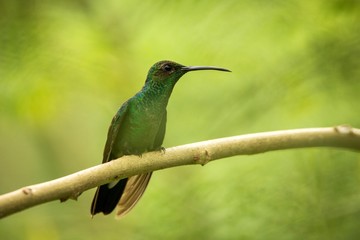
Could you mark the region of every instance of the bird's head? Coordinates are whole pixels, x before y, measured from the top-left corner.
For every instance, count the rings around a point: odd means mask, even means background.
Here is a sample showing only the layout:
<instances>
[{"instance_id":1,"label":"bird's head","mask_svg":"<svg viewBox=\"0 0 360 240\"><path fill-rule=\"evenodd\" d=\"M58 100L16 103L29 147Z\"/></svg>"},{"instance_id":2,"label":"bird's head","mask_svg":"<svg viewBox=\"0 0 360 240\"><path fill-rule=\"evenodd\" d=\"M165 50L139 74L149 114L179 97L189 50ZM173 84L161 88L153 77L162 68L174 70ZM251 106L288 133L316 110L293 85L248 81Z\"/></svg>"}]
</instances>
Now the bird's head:
<instances>
[{"instance_id":1,"label":"bird's head","mask_svg":"<svg viewBox=\"0 0 360 240\"><path fill-rule=\"evenodd\" d=\"M180 64L176 63L172 61L171 61L166 60L155 63L150 69L146 80L146 84L147 83L151 81L155 83L174 84L186 73L191 71L202 70L212 70L225 71L230 72L230 70L223 68L216 67L210 66L184 66Z\"/></svg>"}]
</instances>

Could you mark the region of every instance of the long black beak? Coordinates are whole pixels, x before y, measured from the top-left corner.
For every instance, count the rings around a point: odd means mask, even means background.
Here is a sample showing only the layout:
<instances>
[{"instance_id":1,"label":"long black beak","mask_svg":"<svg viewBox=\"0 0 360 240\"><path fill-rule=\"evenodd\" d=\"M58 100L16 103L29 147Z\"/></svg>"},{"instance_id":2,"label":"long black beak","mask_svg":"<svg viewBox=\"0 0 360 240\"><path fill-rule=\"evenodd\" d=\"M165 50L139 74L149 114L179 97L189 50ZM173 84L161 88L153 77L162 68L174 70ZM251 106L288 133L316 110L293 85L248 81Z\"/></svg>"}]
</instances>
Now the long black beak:
<instances>
[{"instance_id":1,"label":"long black beak","mask_svg":"<svg viewBox=\"0 0 360 240\"><path fill-rule=\"evenodd\" d=\"M191 71L204 70L215 70L220 71L231 72L230 70L223 68L211 66L185 66L187 67L182 67L181 69L187 72Z\"/></svg>"}]
</instances>

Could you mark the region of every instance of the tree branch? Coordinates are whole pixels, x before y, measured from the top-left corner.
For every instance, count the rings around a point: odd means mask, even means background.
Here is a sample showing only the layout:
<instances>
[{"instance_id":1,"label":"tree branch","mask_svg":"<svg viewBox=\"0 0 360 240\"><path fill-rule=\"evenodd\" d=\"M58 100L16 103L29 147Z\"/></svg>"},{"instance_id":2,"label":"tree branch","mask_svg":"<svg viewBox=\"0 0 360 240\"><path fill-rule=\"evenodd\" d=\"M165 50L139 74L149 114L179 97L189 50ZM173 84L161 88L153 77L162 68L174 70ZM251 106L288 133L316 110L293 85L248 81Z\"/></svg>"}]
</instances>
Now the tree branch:
<instances>
[{"instance_id":1,"label":"tree branch","mask_svg":"<svg viewBox=\"0 0 360 240\"><path fill-rule=\"evenodd\" d=\"M349 126L342 125L337 127L297 129L250 134L238 136L217 139L169 148L164 152L152 152L146 153L141 156L125 156L120 159L86 169L58 179L22 188L12 192L0 195L0 218L4 217L39 204L55 200L65 201L70 198L75 200L82 192L113 180L127 177L147 172L183 165L199 164L204 165L209 162L214 160L237 155L247 155L261 153L276 150L296 148L319 147L332 147L345 148L360 151L360 129L356 129Z\"/></svg>"}]
</instances>

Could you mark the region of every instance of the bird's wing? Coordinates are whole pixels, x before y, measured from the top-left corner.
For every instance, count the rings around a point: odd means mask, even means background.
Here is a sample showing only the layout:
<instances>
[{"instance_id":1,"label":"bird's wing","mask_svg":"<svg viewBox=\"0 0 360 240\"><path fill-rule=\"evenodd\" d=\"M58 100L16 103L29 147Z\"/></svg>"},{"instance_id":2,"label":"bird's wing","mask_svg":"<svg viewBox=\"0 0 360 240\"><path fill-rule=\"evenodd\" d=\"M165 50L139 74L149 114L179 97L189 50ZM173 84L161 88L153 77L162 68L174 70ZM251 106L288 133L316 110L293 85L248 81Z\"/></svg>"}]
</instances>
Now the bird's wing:
<instances>
[{"instance_id":1,"label":"bird's wing","mask_svg":"<svg viewBox=\"0 0 360 240\"><path fill-rule=\"evenodd\" d=\"M107 139L104 150L103 155L103 163L107 162L112 160L110 156L111 156L113 146L118 134L124 119L127 114L128 106L129 104L127 100L121 107L113 118L110 126L108 132Z\"/></svg>"},{"instance_id":2,"label":"bird's wing","mask_svg":"<svg viewBox=\"0 0 360 240\"><path fill-rule=\"evenodd\" d=\"M114 194L116 196L120 195L124 188L127 180L118 180L111 183L103 185L98 187L94 196L91 207L91 214L94 215L100 212L104 212L104 214L108 214L113 210L117 203L117 197L113 198ZM113 118L110 126L108 132L107 140L105 146L103 154L103 163L107 162L112 160L112 149L124 119L127 114L128 106L128 102L125 102L121 107ZM111 188L108 188L109 184L110 184ZM122 181L122 183L118 182Z\"/></svg>"},{"instance_id":3,"label":"bird's wing","mask_svg":"<svg viewBox=\"0 0 360 240\"><path fill-rule=\"evenodd\" d=\"M136 204L139 200L143 194L147 186L152 174L152 172L148 173L147 173L134 176L130 177L127 182L123 194L120 199L120 200L117 205L116 216L117 217L119 218L123 216L131 210Z\"/></svg>"}]
</instances>

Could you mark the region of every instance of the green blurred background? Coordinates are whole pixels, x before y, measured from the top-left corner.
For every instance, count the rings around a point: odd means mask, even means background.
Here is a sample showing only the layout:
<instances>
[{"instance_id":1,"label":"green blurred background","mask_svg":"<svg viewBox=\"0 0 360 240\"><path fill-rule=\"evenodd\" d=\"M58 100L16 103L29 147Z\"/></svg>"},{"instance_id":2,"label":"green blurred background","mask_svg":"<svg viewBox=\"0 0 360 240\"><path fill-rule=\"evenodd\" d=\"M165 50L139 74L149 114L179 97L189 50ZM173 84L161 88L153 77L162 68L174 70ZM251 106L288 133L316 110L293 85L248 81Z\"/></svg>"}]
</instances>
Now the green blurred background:
<instances>
[{"instance_id":1,"label":"green blurred background","mask_svg":"<svg viewBox=\"0 0 360 240\"><path fill-rule=\"evenodd\" d=\"M360 87L360 2L356 0L273 1L261 0L227 1L204 0L158 1L117 0L94 1L77 0L51 1L14 1L0 1L0 194L25 186L57 178L100 163L108 126L119 106L142 87L149 67L158 60L169 59L187 65L215 65L232 69L232 74L217 72L196 72L184 76L175 88L168 107L168 123L164 146L168 147L215 138L256 132L309 127L320 127L344 124L360 127L359 99ZM124 219L116 221L113 216L97 216L91 219L89 208L95 190L84 192L78 200L64 203L50 202L0 220L0 239L245 239L354 239L360 236L360 153L340 149L318 148L274 152L253 156L241 156L215 162L202 167L189 166L163 170L155 173L144 196L136 208Z\"/></svg>"}]
</instances>

